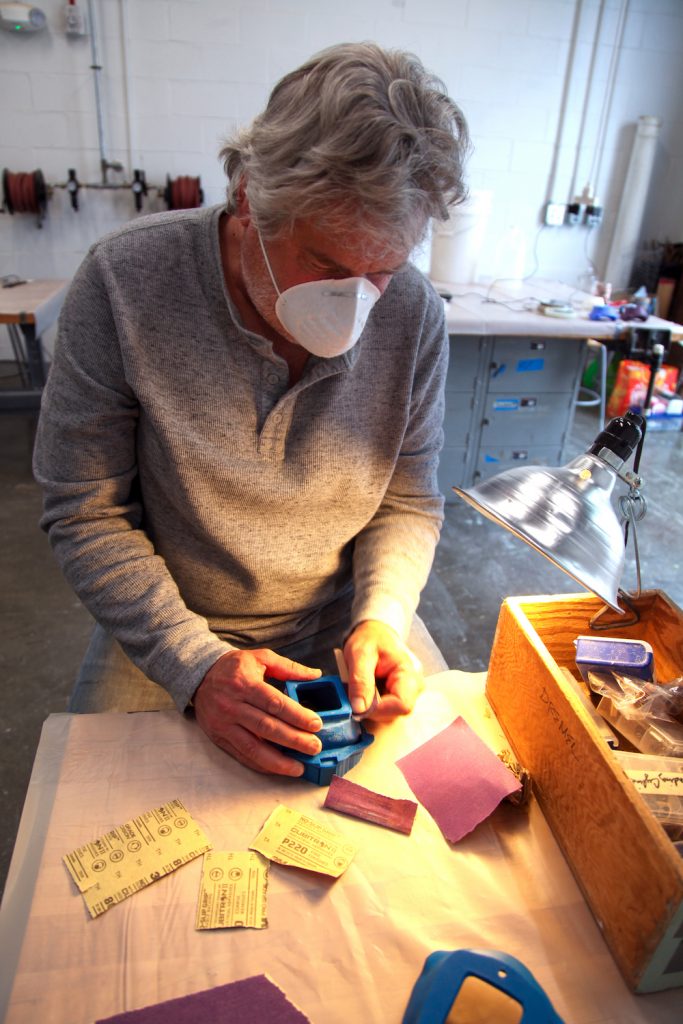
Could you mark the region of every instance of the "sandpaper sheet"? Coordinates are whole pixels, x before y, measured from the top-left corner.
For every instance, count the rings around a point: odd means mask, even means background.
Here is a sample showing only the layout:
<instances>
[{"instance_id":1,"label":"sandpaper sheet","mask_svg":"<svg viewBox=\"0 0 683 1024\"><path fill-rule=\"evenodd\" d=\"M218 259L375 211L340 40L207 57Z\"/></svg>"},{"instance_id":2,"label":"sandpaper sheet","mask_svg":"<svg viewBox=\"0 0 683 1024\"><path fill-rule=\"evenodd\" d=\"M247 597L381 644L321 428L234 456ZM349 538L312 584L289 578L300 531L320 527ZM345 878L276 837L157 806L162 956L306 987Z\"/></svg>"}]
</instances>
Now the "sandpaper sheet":
<instances>
[{"instance_id":1,"label":"sandpaper sheet","mask_svg":"<svg viewBox=\"0 0 683 1024\"><path fill-rule=\"evenodd\" d=\"M435 820L445 837L452 843L459 841L490 815L504 797L521 788L519 781L469 726L461 716L445 729L397 762L413 793Z\"/></svg>"},{"instance_id":2,"label":"sandpaper sheet","mask_svg":"<svg viewBox=\"0 0 683 1024\"><path fill-rule=\"evenodd\" d=\"M257 1020L272 1024L311 1024L310 1019L289 1001L284 993L265 975L258 975L137 1010L125 1012L98 1020L95 1024L254 1024Z\"/></svg>"},{"instance_id":3,"label":"sandpaper sheet","mask_svg":"<svg viewBox=\"0 0 683 1024\"><path fill-rule=\"evenodd\" d=\"M82 894L91 917L95 918L142 889L211 849L211 842L180 800L176 799L155 807L111 830L97 839L83 845L63 857L66 868Z\"/></svg>"},{"instance_id":4,"label":"sandpaper sheet","mask_svg":"<svg viewBox=\"0 0 683 1024\"><path fill-rule=\"evenodd\" d=\"M195 923L196 930L207 930L239 927L261 929L267 927L266 904L268 877L267 861L257 853L246 851L208 851L204 855Z\"/></svg>"},{"instance_id":5,"label":"sandpaper sheet","mask_svg":"<svg viewBox=\"0 0 683 1024\"><path fill-rule=\"evenodd\" d=\"M405 799L398 799L377 793L339 776L333 776L323 806L353 816L384 826L407 835L411 833L418 805L413 801Z\"/></svg>"},{"instance_id":6,"label":"sandpaper sheet","mask_svg":"<svg viewBox=\"0 0 683 1024\"><path fill-rule=\"evenodd\" d=\"M258 835L250 845L250 849L281 865L298 867L337 878L347 869L357 851L357 847L343 836L330 829L322 822L280 803L269 816Z\"/></svg>"}]
</instances>

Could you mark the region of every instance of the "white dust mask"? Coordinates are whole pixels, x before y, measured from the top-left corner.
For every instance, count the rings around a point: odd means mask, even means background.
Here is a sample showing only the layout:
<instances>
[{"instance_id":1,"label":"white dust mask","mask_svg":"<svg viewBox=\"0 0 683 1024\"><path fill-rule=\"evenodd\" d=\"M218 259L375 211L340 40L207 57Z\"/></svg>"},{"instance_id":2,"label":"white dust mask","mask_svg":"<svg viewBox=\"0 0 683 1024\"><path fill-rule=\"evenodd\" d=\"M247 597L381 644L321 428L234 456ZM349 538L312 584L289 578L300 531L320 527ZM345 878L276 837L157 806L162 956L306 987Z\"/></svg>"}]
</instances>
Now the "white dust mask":
<instances>
[{"instance_id":1,"label":"white dust mask","mask_svg":"<svg viewBox=\"0 0 683 1024\"><path fill-rule=\"evenodd\" d=\"M311 281L297 285L280 292L274 277L260 233L258 235L267 268L278 296L275 308L276 315L287 332L305 349L316 356L330 358L348 351L358 340L364 328L371 309L382 293L367 279L360 277Z\"/></svg>"}]
</instances>

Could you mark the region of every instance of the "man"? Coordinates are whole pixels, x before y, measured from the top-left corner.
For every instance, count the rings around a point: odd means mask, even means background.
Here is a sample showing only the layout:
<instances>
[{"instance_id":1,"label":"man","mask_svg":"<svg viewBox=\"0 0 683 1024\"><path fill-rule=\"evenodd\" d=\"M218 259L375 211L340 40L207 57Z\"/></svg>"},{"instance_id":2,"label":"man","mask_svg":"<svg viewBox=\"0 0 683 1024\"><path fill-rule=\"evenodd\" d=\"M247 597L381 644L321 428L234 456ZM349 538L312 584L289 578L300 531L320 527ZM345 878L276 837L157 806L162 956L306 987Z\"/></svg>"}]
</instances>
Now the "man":
<instances>
[{"instance_id":1,"label":"man","mask_svg":"<svg viewBox=\"0 0 683 1024\"><path fill-rule=\"evenodd\" d=\"M278 748L318 753L319 716L286 697L274 683L290 678L309 679L333 668L332 649L343 644L354 711L366 711L378 680L384 691L376 716L385 719L410 712L423 681L409 647L419 645L419 620L412 618L432 561L444 510L436 482L447 349L442 303L407 258L433 218L463 197L462 164L468 143L463 115L414 56L350 43L326 50L276 85L264 113L222 150L229 181L227 206L141 218L94 245L76 276L62 313L55 358L43 401L33 468L46 496L42 522L67 577L98 623L72 699L71 710L137 710L173 700L182 711L192 703L198 724L218 745L255 770L298 776L303 766Z\"/></svg>"}]
</instances>

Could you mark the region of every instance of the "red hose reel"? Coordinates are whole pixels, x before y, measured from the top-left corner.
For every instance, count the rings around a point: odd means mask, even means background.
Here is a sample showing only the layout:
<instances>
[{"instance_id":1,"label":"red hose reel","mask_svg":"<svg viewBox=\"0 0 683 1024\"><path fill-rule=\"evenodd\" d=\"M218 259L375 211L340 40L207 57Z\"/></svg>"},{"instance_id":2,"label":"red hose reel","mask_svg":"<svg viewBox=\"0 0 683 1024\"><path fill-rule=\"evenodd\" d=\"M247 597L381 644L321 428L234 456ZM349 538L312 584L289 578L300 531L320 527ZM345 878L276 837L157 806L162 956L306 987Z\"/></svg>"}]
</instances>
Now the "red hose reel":
<instances>
[{"instance_id":1,"label":"red hose reel","mask_svg":"<svg viewBox=\"0 0 683 1024\"><path fill-rule=\"evenodd\" d=\"M203 198L199 177L180 176L174 180L168 177L164 196L169 210L196 208L202 206Z\"/></svg>"},{"instance_id":2,"label":"red hose reel","mask_svg":"<svg viewBox=\"0 0 683 1024\"><path fill-rule=\"evenodd\" d=\"M18 213L33 213L37 215L40 224L46 212L48 192L42 171L24 172L14 173L4 168L2 179L4 208L11 214Z\"/></svg>"}]
</instances>

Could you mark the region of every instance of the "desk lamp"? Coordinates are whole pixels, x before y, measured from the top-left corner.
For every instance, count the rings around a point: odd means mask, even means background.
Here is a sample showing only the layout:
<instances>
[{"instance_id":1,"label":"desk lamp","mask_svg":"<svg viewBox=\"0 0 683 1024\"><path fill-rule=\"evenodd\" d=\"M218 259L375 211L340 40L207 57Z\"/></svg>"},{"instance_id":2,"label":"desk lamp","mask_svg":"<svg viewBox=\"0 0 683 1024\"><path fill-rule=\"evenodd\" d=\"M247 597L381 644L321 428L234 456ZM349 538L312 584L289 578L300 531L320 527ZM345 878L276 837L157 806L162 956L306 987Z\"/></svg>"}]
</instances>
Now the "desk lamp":
<instances>
[{"instance_id":1,"label":"desk lamp","mask_svg":"<svg viewBox=\"0 0 683 1024\"><path fill-rule=\"evenodd\" d=\"M633 526L639 593L640 589L640 571L635 524L645 515L645 501L640 491L643 482L637 474L645 431L645 419L628 411L624 416L612 419L585 452L562 467L521 467L502 472L467 490L454 487L454 492L491 520L503 526L541 553L585 588L593 592L618 614L625 614L617 598L634 611L619 585L623 570L629 523ZM611 496L618 479L628 484L629 491L619 499L621 523L612 504ZM637 448L633 473L623 467Z\"/></svg>"}]
</instances>

